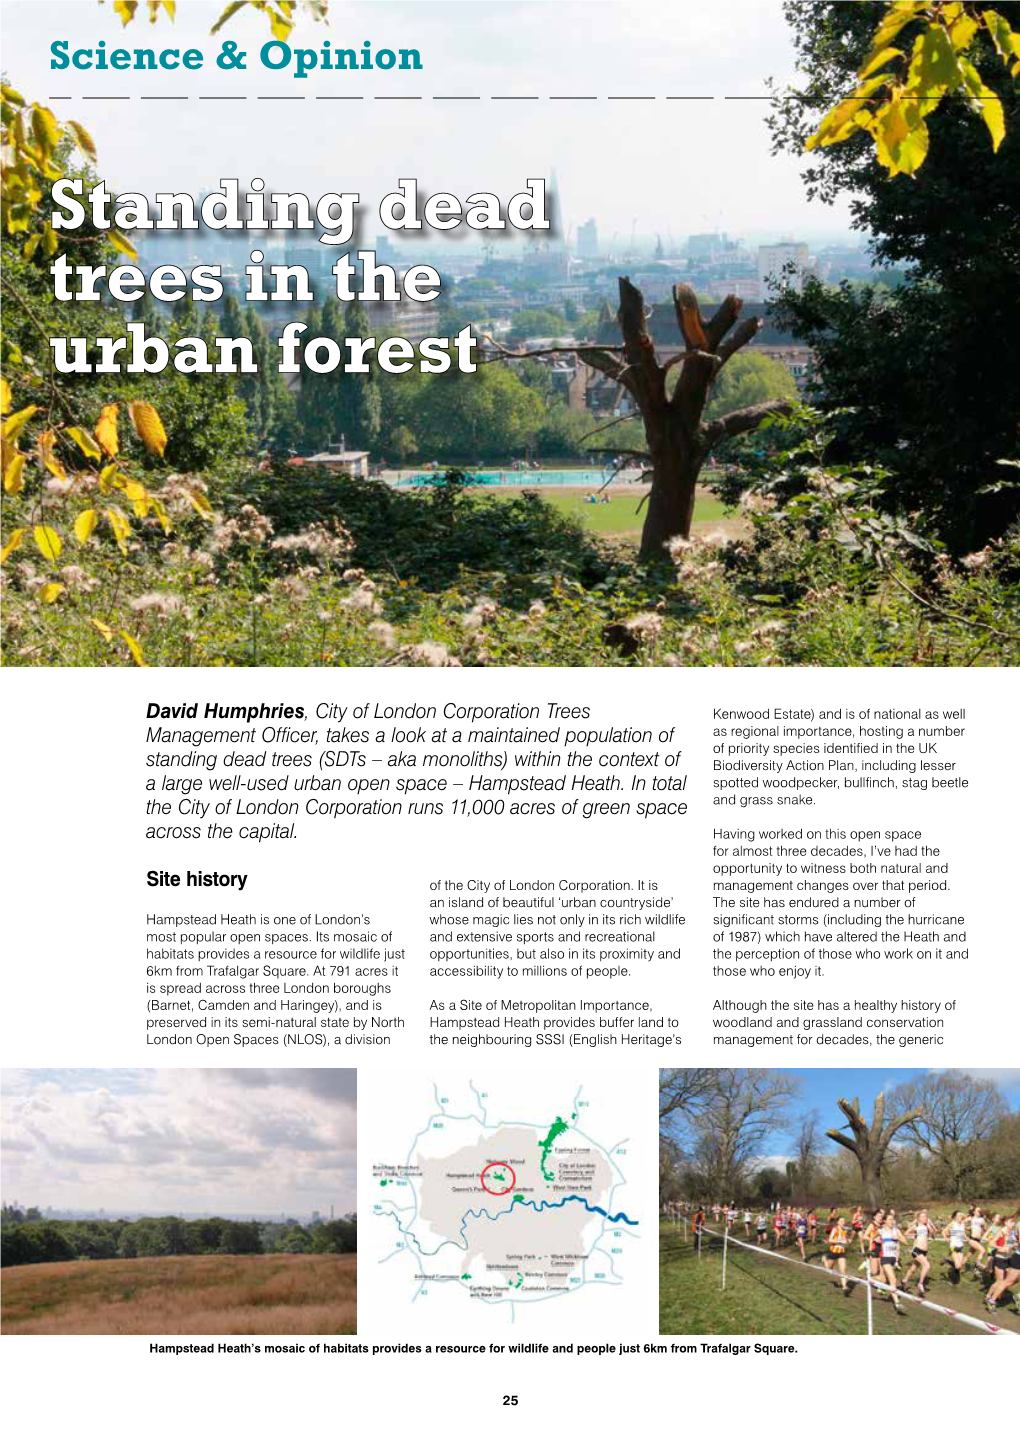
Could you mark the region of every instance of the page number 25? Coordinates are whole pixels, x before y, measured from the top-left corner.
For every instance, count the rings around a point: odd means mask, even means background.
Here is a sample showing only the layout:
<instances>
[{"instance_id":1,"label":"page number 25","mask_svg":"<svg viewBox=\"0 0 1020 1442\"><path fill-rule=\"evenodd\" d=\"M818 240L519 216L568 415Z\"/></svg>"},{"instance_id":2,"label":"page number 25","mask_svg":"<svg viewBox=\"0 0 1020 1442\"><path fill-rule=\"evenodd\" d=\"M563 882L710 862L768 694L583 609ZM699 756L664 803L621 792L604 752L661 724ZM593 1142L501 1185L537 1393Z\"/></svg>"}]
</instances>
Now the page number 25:
<instances>
[{"instance_id":1,"label":"page number 25","mask_svg":"<svg viewBox=\"0 0 1020 1442\"><path fill-rule=\"evenodd\" d=\"M518 1406L518 1396L516 1395L504 1394L502 1400L502 1406Z\"/></svg>"}]
</instances>

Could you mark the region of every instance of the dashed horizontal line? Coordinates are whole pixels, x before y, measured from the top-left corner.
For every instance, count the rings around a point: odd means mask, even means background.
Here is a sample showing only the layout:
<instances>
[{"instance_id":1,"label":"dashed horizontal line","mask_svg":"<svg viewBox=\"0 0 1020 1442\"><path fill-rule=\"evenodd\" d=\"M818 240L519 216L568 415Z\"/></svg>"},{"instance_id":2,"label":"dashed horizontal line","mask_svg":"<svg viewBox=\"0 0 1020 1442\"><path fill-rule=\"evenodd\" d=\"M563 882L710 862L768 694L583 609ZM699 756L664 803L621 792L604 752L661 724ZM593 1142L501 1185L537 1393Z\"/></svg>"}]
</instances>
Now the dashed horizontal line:
<instances>
[{"instance_id":1,"label":"dashed horizontal line","mask_svg":"<svg viewBox=\"0 0 1020 1442\"><path fill-rule=\"evenodd\" d=\"M595 95L437 95L433 96L413 95L255 95L200 95L196 96L176 95L102 95L84 94L78 97L70 95L51 95L46 98L55 101L72 101L76 99L92 101L168 100L177 102L194 100L227 101L261 101L346 100L415 101L522 101L541 102L545 100L574 102L619 101L678 101L709 102L719 100L741 102L772 102L775 97L768 95L664 95L609 95L602 97ZM987 98L979 94L976 99ZM929 97L911 97L917 99L924 99Z\"/></svg>"}]
</instances>

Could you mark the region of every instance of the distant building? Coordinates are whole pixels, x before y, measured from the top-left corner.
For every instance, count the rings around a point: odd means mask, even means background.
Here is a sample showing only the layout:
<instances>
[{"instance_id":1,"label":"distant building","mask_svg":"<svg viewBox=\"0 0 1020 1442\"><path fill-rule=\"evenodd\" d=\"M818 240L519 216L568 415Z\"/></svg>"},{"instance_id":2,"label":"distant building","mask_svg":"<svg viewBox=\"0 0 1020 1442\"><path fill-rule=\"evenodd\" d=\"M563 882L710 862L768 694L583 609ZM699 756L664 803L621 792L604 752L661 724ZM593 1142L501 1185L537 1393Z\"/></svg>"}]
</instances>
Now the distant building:
<instances>
[{"instance_id":1,"label":"distant building","mask_svg":"<svg viewBox=\"0 0 1020 1442\"><path fill-rule=\"evenodd\" d=\"M803 286L803 279L809 267L810 259L807 244L800 242L781 242L773 245L760 246L758 252L758 278L761 289L761 298L766 299L790 284L800 290Z\"/></svg>"},{"instance_id":2,"label":"distant building","mask_svg":"<svg viewBox=\"0 0 1020 1442\"><path fill-rule=\"evenodd\" d=\"M580 257L588 259L596 258L599 254L598 230L595 219L591 218L579 226L577 237L577 250Z\"/></svg>"},{"instance_id":3,"label":"distant building","mask_svg":"<svg viewBox=\"0 0 1020 1442\"><path fill-rule=\"evenodd\" d=\"M325 451L309 456L294 458L292 464L303 466L324 466L333 470L346 472L358 479L368 478L370 452L349 450L340 445L332 445Z\"/></svg>"}]
</instances>

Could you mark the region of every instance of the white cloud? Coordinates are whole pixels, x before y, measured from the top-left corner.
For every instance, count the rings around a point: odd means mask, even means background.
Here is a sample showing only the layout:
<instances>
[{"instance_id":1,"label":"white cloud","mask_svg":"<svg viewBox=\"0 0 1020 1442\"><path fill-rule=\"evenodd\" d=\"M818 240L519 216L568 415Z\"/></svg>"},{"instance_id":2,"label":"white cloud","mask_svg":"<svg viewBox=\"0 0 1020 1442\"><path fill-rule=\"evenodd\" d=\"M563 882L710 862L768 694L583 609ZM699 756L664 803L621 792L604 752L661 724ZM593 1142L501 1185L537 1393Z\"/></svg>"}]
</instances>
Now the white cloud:
<instances>
[{"instance_id":1,"label":"white cloud","mask_svg":"<svg viewBox=\"0 0 1020 1442\"><path fill-rule=\"evenodd\" d=\"M5 1199L62 1210L224 1212L235 1214L353 1210L355 1204L356 1122L356 1074L348 1069L165 1070L157 1071L22 1071L3 1074L2 1129Z\"/></svg>"}]
</instances>

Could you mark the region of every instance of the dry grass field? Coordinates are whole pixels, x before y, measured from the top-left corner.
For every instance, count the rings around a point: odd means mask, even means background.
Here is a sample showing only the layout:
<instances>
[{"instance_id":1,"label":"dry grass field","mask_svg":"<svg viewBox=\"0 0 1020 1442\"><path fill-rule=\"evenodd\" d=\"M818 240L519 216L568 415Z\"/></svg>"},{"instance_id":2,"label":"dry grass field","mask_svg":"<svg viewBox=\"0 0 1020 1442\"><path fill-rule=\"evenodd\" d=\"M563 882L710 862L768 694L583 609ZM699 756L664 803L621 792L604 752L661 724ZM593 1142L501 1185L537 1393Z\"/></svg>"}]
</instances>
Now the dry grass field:
<instances>
[{"instance_id":1,"label":"dry grass field","mask_svg":"<svg viewBox=\"0 0 1020 1442\"><path fill-rule=\"evenodd\" d=\"M0 1328L7 1334L55 1335L76 1334L226 1335L247 1334L355 1334L357 1321L357 1258L353 1255L203 1256L47 1263L6 1268L0 1272Z\"/></svg>"}]
</instances>

